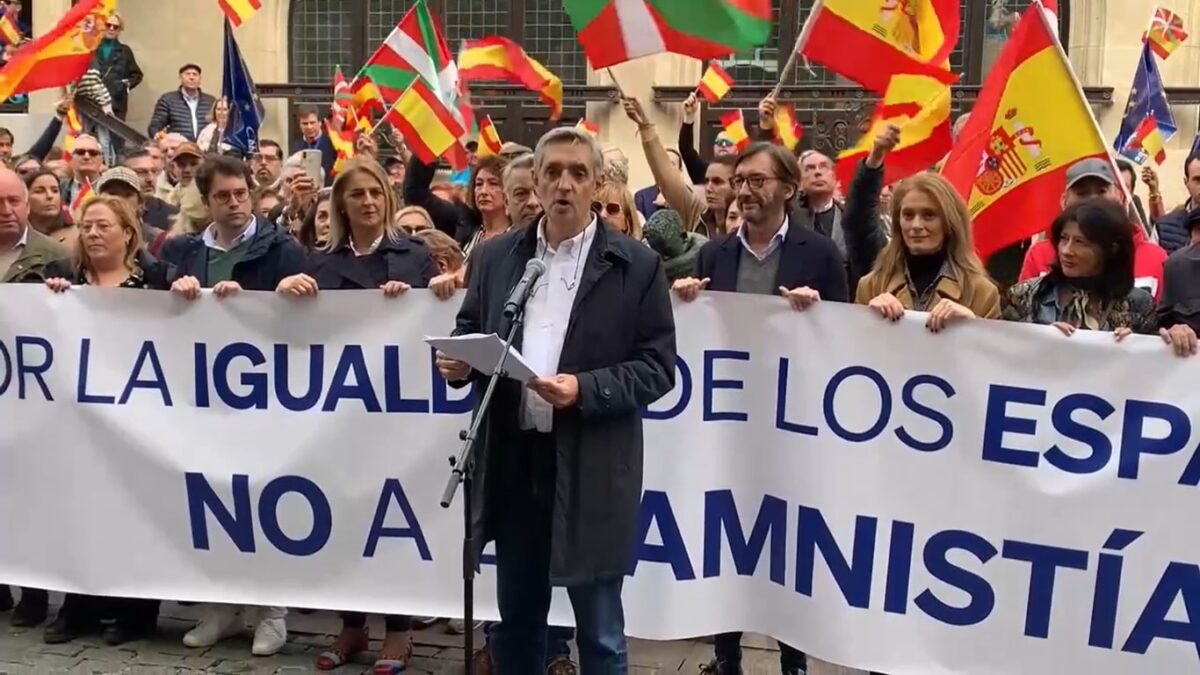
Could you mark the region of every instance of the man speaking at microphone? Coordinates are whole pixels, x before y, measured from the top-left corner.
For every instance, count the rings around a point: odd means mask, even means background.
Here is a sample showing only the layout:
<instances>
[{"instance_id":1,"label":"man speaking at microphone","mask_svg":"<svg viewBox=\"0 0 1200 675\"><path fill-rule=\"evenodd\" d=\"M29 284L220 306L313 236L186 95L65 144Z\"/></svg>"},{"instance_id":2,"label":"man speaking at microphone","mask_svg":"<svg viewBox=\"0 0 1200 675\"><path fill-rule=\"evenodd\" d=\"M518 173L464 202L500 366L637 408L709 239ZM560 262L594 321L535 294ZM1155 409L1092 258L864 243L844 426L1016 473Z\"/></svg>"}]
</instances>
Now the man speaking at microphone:
<instances>
[{"instance_id":1,"label":"man speaking at microphone","mask_svg":"<svg viewBox=\"0 0 1200 675\"><path fill-rule=\"evenodd\" d=\"M608 675L628 672L621 592L624 577L631 572L642 486L642 409L674 388L675 332L669 290L659 257L649 247L608 227L591 209L603 164L601 149L590 136L567 127L546 133L535 150L535 186L546 215L485 243L473 261L467 293L457 319L455 334L492 333L506 336L509 328L504 309L532 259L543 261L546 271L532 283L522 328L513 343L536 372L550 374L524 384L507 379L500 382L476 447L472 520L478 555L486 541L496 541L498 606L502 620L490 636L495 668L499 675L529 675L545 671L547 616L553 586L566 587L575 614L581 670L586 675ZM437 366L449 383L461 387L485 375L438 353Z\"/></svg>"}]
</instances>

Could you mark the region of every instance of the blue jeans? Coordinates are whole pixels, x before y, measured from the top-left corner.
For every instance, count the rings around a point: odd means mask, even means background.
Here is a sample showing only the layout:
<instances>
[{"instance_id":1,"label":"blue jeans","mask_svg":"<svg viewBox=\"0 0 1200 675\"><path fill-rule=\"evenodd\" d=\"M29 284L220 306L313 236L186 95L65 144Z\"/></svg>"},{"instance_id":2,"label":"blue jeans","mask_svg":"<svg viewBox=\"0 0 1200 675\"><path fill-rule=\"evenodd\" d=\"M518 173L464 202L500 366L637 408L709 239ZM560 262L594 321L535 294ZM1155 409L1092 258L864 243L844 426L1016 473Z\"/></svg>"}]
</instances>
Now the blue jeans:
<instances>
[{"instance_id":1,"label":"blue jeans","mask_svg":"<svg viewBox=\"0 0 1200 675\"><path fill-rule=\"evenodd\" d=\"M552 662L561 657L570 657L570 641L574 639L574 629L569 627L549 626L547 630L548 640L546 659L547 668ZM500 622L490 622L485 625L485 630L489 646L493 635Z\"/></svg>"},{"instance_id":2,"label":"blue jeans","mask_svg":"<svg viewBox=\"0 0 1200 675\"><path fill-rule=\"evenodd\" d=\"M501 620L490 633L493 663L499 675L527 675L544 672L546 666L548 634L547 616L551 600L549 573L551 520L553 492L552 467L542 464L533 470L530 490L511 494L499 519L496 540L497 595ZM582 675L624 675L629 667L621 594L624 578L617 578L567 588L576 621L576 639ZM538 439L530 449L542 461L553 456L553 443L546 449L544 440Z\"/></svg>"}]
</instances>

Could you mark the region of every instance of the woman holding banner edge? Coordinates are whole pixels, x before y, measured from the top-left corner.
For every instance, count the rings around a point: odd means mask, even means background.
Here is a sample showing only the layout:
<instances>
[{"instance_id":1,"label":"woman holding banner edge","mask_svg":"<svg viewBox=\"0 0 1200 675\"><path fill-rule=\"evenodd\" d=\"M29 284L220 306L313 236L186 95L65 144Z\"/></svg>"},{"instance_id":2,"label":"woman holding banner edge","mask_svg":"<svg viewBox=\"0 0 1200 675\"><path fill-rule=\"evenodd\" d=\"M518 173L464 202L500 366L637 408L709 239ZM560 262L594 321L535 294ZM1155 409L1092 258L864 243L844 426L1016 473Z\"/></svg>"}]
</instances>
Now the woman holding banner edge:
<instances>
[{"instance_id":1,"label":"woman holding banner edge","mask_svg":"<svg viewBox=\"0 0 1200 675\"><path fill-rule=\"evenodd\" d=\"M127 203L116 197L101 195L87 202L81 211L78 227L79 234L71 260L78 261L73 265L61 260L48 266L45 286L57 293L67 292L72 286L93 286L107 288L127 288L165 291L169 289L167 266L145 252L139 222ZM56 619L46 626L43 638L47 644L65 643L103 627L103 638L107 644L114 646L153 634L156 629L159 610L159 600L98 597L67 593Z\"/></svg>"}]
</instances>

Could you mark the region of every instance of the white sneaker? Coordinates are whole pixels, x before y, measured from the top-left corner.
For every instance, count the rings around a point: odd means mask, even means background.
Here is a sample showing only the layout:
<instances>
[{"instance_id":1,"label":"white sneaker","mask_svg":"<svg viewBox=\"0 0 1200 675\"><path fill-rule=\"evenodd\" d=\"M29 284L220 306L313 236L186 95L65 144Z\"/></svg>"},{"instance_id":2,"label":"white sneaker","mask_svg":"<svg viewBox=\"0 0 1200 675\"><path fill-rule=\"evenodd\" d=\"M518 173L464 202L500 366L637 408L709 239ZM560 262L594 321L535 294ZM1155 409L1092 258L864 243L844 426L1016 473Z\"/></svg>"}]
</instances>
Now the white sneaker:
<instances>
[{"instance_id":1,"label":"white sneaker","mask_svg":"<svg viewBox=\"0 0 1200 675\"><path fill-rule=\"evenodd\" d=\"M208 607L204 615L196 626L183 637L183 644L188 647L193 648L211 647L222 640L237 634L245 627L239 607L226 605L213 605Z\"/></svg>"},{"instance_id":2,"label":"white sneaker","mask_svg":"<svg viewBox=\"0 0 1200 675\"><path fill-rule=\"evenodd\" d=\"M260 623L255 632L251 653L255 656L271 656L276 654L285 646L287 639L287 633L286 622L284 618L267 618Z\"/></svg>"}]
</instances>

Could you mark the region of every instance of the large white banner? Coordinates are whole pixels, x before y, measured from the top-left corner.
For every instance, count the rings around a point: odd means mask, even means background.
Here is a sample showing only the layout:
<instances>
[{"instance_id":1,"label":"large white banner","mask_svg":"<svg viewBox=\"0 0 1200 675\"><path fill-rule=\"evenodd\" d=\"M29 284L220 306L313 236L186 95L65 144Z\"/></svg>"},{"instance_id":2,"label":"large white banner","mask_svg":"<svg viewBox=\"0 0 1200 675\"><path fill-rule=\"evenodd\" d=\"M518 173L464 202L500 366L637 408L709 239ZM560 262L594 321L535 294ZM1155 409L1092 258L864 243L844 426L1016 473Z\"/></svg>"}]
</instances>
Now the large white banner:
<instances>
[{"instance_id":1,"label":"large white banner","mask_svg":"<svg viewBox=\"0 0 1200 675\"><path fill-rule=\"evenodd\" d=\"M977 320L928 335L917 316L891 325L863 309L826 303L798 315L777 298L708 294L692 305L677 307L679 384L646 421L646 476L637 571L625 590L629 634L666 640L739 629L773 635L828 661L899 674L1183 673L1200 671L1200 453L1191 415L1200 409L1200 361L1175 359L1158 340L1083 333L1069 339L1052 329ZM0 287L0 582L99 594L452 616L460 610L461 514L437 505L469 406L438 378L423 336L449 332L456 308L419 291L393 301L374 293L328 293L304 302L257 294L187 303L164 293L76 289L58 296L40 287ZM484 564L477 598L492 613L494 568Z\"/></svg>"}]
</instances>

